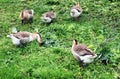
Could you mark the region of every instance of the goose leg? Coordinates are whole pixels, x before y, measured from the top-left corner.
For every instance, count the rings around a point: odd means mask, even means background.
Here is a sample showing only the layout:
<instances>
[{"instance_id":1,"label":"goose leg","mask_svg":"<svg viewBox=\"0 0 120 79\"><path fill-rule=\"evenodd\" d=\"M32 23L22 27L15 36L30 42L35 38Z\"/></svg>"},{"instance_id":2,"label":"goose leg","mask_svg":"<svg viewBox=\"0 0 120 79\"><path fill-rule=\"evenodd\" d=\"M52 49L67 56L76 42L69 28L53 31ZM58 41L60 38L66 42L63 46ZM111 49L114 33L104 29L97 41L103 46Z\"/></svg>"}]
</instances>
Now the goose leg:
<instances>
[{"instance_id":1,"label":"goose leg","mask_svg":"<svg viewBox=\"0 0 120 79\"><path fill-rule=\"evenodd\" d=\"M80 67L85 67L86 65L86 63L85 65L81 59L79 62Z\"/></svg>"},{"instance_id":2,"label":"goose leg","mask_svg":"<svg viewBox=\"0 0 120 79\"><path fill-rule=\"evenodd\" d=\"M21 20L21 24L24 25L25 24L24 20Z\"/></svg>"},{"instance_id":3,"label":"goose leg","mask_svg":"<svg viewBox=\"0 0 120 79\"><path fill-rule=\"evenodd\" d=\"M34 23L33 22L33 18L30 18L29 21L30 24Z\"/></svg>"}]
</instances>

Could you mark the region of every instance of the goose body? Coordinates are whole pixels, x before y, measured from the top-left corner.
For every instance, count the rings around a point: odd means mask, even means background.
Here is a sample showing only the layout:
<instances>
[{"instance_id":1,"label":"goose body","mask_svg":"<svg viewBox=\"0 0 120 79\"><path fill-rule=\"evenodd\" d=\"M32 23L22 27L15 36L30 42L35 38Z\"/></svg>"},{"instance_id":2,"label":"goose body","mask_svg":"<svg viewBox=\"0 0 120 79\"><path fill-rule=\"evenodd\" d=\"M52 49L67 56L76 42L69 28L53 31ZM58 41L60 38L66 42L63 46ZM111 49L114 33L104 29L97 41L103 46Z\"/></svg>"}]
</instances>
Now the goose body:
<instances>
[{"instance_id":1,"label":"goose body","mask_svg":"<svg viewBox=\"0 0 120 79\"><path fill-rule=\"evenodd\" d=\"M41 18L41 20L45 23L50 23L56 18L56 14L53 12L47 12L43 14Z\"/></svg>"},{"instance_id":2,"label":"goose body","mask_svg":"<svg viewBox=\"0 0 120 79\"><path fill-rule=\"evenodd\" d=\"M36 39L37 39L37 40L40 45L42 42L41 36L37 33L32 33L24 31L22 32L13 33L9 35L6 36L10 38L11 38L14 45L19 45L27 43L32 41Z\"/></svg>"},{"instance_id":3,"label":"goose body","mask_svg":"<svg viewBox=\"0 0 120 79\"><path fill-rule=\"evenodd\" d=\"M82 9L79 4L76 4L76 5L72 7L70 13L71 17L76 18L78 18L82 13Z\"/></svg>"},{"instance_id":4,"label":"goose body","mask_svg":"<svg viewBox=\"0 0 120 79\"><path fill-rule=\"evenodd\" d=\"M32 10L22 10L20 13L19 17L21 20L22 24L26 24L24 23L27 22L32 23L33 19L33 17L34 11Z\"/></svg>"},{"instance_id":5,"label":"goose body","mask_svg":"<svg viewBox=\"0 0 120 79\"><path fill-rule=\"evenodd\" d=\"M91 63L94 59L95 58L98 56L92 52L88 47L87 49L87 46L83 44L78 44L77 40L73 40L72 50L71 48L73 56L80 62L82 62L82 64L84 64Z\"/></svg>"}]
</instances>

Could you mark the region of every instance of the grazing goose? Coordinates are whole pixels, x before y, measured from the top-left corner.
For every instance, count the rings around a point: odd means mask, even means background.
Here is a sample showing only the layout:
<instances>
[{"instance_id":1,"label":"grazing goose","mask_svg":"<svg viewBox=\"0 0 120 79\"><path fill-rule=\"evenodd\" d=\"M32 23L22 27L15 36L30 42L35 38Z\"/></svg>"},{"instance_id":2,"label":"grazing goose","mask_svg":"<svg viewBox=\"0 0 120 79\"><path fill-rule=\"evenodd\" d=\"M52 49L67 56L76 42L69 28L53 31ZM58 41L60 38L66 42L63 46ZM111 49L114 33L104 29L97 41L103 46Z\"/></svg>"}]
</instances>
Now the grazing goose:
<instances>
[{"instance_id":1,"label":"grazing goose","mask_svg":"<svg viewBox=\"0 0 120 79\"><path fill-rule=\"evenodd\" d=\"M41 20L45 23L51 23L56 17L56 13L52 11L53 12L47 12L42 15Z\"/></svg>"},{"instance_id":2,"label":"grazing goose","mask_svg":"<svg viewBox=\"0 0 120 79\"><path fill-rule=\"evenodd\" d=\"M20 13L19 18L21 19L21 23L23 24L27 23L25 22L32 23L33 21L33 15L34 11L32 10L22 10Z\"/></svg>"},{"instance_id":3,"label":"grazing goose","mask_svg":"<svg viewBox=\"0 0 120 79\"><path fill-rule=\"evenodd\" d=\"M10 38L11 38L14 45L22 45L26 43L30 42L36 39L37 39L38 42L41 46L42 42L42 39L40 35L40 33L39 35L36 31L36 33L32 33L25 31L21 32L19 32L13 33L9 35L6 36Z\"/></svg>"},{"instance_id":4,"label":"grazing goose","mask_svg":"<svg viewBox=\"0 0 120 79\"><path fill-rule=\"evenodd\" d=\"M71 17L76 18L78 18L82 13L82 9L80 5L78 4L76 4L76 5L72 7L70 13Z\"/></svg>"},{"instance_id":5,"label":"grazing goose","mask_svg":"<svg viewBox=\"0 0 120 79\"><path fill-rule=\"evenodd\" d=\"M73 40L72 51L73 56L77 59L82 66L88 63L91 63L94 59L95 57L96 59L97 55L93 53L90 49L88 49L86 45L82 44L78 44L77 40Z\"/></svg>"}]
</instances>

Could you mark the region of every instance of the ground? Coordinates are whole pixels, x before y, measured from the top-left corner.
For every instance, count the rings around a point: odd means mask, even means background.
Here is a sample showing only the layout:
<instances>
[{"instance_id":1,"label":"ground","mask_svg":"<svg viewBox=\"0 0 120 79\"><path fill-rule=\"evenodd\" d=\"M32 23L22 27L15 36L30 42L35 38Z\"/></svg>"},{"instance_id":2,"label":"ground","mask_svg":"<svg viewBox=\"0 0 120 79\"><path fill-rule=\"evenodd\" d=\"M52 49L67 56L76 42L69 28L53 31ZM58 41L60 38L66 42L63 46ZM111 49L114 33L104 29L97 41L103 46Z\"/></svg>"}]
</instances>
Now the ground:
<instances>
[{"instance_id":1,"label":"ground","mask_svg":"<svg viewBox=\"0 0 120 79\"><path fill-rule=\"evenodd\" d=\"M70 7L71 7L77 3L73 0L0 0L0 79L120 79L120 8L120 4L119 0L77 0L80 4L83 9L83 12L79 19L80 20L74 20L74 19L70 17ZM34 41L30 43L23 47L18 47L13 45L11 39L7 38L6 36L12 32L12 27L16 27L18 30L23 31L35 32L35 28L38 28L38 30L41 35L44 42L45 43L41 46L38 45L37 41ZM85 67L79 67L78 63L73 56L71 52L71 48L73 39L77 39L80 43L84 43L100 57L95 59L95 61ZM34 20L31 26L30 24L21 25L21 22L19 18L19 14L22 9L33 9L34 11ZM50 24L43 24L40 18L43 13L48 11L55 11L57 15L56 19Z\"/></svg>"}]
</instances>

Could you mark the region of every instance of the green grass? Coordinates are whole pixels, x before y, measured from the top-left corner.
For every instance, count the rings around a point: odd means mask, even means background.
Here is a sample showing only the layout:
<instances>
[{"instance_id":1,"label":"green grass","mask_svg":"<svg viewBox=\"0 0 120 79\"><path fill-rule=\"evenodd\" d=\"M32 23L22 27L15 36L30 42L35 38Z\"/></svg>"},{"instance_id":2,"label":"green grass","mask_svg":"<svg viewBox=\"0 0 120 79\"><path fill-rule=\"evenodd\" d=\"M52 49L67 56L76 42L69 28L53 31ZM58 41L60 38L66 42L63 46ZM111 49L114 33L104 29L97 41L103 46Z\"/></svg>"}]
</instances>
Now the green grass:
<instances>
[{"instance_id":1,"label":"green grass","mask_svg":"<svg viewBox=\"0 0 120 79\"><path fill-rule=\"evenodd\" d=\"M119 6L120 2L117 0L110 0L112 1L106 0L77 0L80 2L83 9L83 13L81 16L79 21L72 20L69 14L70 12L70 7L75 4L75 0L25 0L27 1L21 0L0 0L0 79L119 79L120 77L120 22L120 8ZM74 58L71 52L72 40L77 38L79 42L82 43L86 44L91 50L98 54L102 54L101 58L83 68L79 67L78 63ZM6 35L11 33L12 27L16 27L18 29L22 31L25 31L34 32L36 27L37 28L38 28L45 43L45 45L41 46L38 45L37 41L34 41L24 47L17 47L12 44L11 39L7 38ZM21 25L21 22L18 17L19 17L19 12L23 9L34 9L35 13L34 21L31 29L29 24ZM42 23L40 18L43 13L47 11L51 11L51 10L55 11L57 13L57 17L54 22L49 25Z\"/></svg>"}]
</instances>

